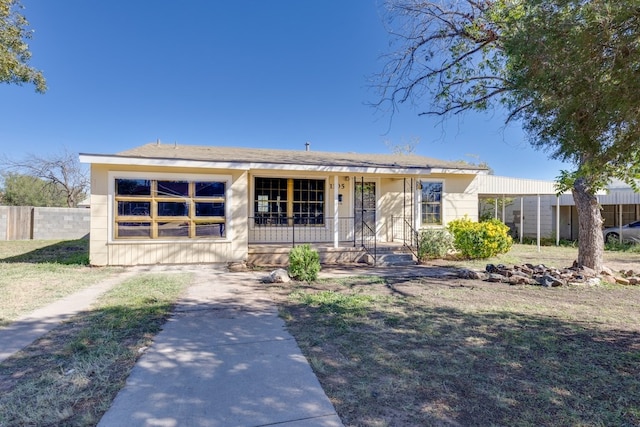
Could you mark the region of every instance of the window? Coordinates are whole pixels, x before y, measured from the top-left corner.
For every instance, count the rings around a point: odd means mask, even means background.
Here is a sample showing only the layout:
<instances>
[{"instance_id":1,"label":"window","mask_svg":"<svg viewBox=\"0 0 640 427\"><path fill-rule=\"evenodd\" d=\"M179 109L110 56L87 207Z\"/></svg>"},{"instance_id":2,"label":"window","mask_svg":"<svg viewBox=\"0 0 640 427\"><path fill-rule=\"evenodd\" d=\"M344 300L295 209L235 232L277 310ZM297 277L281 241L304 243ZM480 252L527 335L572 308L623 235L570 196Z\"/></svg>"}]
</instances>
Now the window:
<instances>
[{"instance_id":1,"label":"window","mask_svg":"<svg viewBox=\"0 0 640 427\"><path fill-rule=\"evenodd\" d=\"M254 212L256 225L324 225L325 191L325 180L303 179L271 178L255 178L255 193Z\"/></svg>"},{"instance_id":2,"label":"window","mask_svg":"<svg viewBox=\"0 0 640 427\"><path fill-rule=\"evenodd\" d=\"M442 224L442 202L441 200L443 188L443 182L437 182L421 181L421 193L422 197L421 202L421 221L423 225Z\"/></svg>"},{"instance_id":3,"label":"window","mask_svg":"<svg viewBox=\"0 0 640 427\"><path fill-rule=\"evenodd\" d=\"M114 238L119 239L174 239L225 238L225 194L226 182L160 179L156 180L119 178L115 180L115 217Z\"/></svg>"}]
</instances>

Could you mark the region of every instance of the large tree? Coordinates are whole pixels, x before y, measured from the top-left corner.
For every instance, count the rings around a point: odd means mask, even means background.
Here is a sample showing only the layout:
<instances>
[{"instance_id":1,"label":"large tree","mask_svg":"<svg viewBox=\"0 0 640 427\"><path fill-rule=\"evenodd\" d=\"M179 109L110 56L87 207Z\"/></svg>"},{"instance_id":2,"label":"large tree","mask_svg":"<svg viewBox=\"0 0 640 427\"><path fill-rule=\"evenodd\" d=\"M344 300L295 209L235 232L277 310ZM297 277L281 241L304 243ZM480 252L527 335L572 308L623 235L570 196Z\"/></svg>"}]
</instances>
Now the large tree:
<instances>
[{"instance_id":1,"label":"large tree","mask_svg":"<svg viewBox=\"0 0 640 427\"><path fill-rule=\"evenodd\" d=\"M32 31L28 29L28 22L22 12L23 7L18 0L0 0L0 82L15 84L30 83L34 85L37 92L45 92L47 88L42 72L28 65L31 55L27 41L32 37Z\"/></svg>"},{"instance_id":2,"label":"large tree","mask_svg":"<svg viewBox=\"0 0 640 427\"><path fill-rule=\"evenodd\" d=\"M579 264L601 271L603 260L602 220L595 193L615 177L633 184L640 171L640 13L638 0L389 0L389 27L397 45L379 78L380 105L422 101L425 96L431 101L422 114L448 115L500 105L507 108L507 121L520 120L533 146L549 151L550 156L574 164L573 170L560 172L559 189L572 189L579 218Z\"/></svg>"},{"instance_id":3,"label":"large tree","mask_svg":"<svg viewBox=\"0 0 640 427\"><path fill-rule=\"evenodd\" d=\"M66 194L59 187L41 179L33 176L10 172L2 174L2 183L0 186L0 204L11 206L62 207L67 206Z\"/></svg>"},{"instance_id":4,"label":"large tree","mask_svg":"<svg viewBox=\"0 0 640 427\"><path fill-rule=\"evenodd\" d=\"M15 174L29 176L43 181L49 186L49 190L56 194L62 194L67 207L75 207L85 198L89 188L89 176L88 172L79 162L77 155L64 150L63 152L56 154L47 156L31 154L20 160L13 160L6 157L0 162L4 165L7 172L12 172Z\"/></svg>"}]
</instances>

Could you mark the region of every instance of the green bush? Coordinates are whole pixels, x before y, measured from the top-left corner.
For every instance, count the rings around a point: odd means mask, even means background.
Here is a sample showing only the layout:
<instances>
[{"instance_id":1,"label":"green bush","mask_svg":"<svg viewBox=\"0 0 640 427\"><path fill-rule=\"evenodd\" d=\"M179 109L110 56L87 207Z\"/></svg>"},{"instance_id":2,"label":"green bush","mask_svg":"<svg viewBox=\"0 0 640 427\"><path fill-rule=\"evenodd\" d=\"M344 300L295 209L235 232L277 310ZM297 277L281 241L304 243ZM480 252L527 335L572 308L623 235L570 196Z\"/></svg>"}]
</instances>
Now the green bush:
<instances>
[{"instance_id":1,"label":"green bush","mask_svg":"<svg viewBox=\"0 0 640 427\"><path fill-rule=\"evenodd\" d=\"M618 241L613 241L611 242L605 242L605 250L608 251L629 252L630 253L640 253L640 243L631 243L627 242L621 243Z\"/></svg>"},{"instance_id":2,"label":"green bush","mask_svg":"<svg viewBox=\"0 0 640 427\"><path fill-rule=\"evenodd\" d=\"M474 259L488 258L499 254L508 252L513 244L512 238L509 234L509 228L499 220L493 219L481 222L474 222L465 217L452 221L448 224L448 230L453 234L455 247L465 258Z\"/></svg>"},{"instance_id":3,"label":"green bush","mask_svg":"<svg viewBox=\"0 0 640 427\"><path fill-rule=\"evenodd\" d=\"M288 271L290 276L295 280L311 282L317 279L320 267L319 255L317 251L311 248L309 244L304 244L293 248L290 252L289 257L289 264Z\"/></svg>"},{"instance_id":4,"label":"green bush","mask_svg":"<svg viewBox=\"0 0 640 427\"><path fill-rule=\"evenodd\" d=\"M444 258L448 252L454 249L454 239L450 232L443 228L436 229L428 229L420 232L418 246L418 258L420 262L430 259L440 258Z\"/></svg>"}]
</instances>

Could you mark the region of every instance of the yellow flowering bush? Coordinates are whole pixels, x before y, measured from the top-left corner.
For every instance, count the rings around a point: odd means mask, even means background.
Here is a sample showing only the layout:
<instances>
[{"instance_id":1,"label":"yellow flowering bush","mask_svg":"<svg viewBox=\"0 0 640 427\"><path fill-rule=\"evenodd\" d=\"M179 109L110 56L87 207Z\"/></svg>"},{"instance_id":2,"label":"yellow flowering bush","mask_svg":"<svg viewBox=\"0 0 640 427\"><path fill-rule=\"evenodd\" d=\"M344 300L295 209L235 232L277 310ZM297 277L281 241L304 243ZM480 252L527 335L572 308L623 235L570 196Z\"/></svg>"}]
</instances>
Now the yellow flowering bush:
<instances>
[{"instance_id":1,"label":"yellow flowering bush","mask_svg":"<svg viewBox=\"0 0 640 427\"><path fill-rule=\"evenodd\" d=\"M454 237L454 247L466 258L472 259L483 258L488 258L509 251L513 243L511 236L509 236L509 228L503 223L496 219L492 219L481 222L471 221L469 218L465 217L450 222L447 227Z\"/></svg>"}]
</instances>

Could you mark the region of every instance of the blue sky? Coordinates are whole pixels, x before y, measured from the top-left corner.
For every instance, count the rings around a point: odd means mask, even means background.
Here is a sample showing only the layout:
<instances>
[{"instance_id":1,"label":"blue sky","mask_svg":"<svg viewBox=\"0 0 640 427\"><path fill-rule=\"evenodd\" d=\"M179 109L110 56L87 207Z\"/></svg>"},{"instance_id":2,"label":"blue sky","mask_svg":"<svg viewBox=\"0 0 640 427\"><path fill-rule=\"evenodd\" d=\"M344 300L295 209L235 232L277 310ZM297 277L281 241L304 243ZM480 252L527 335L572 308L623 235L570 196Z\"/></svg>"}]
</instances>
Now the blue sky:
<instances>
[{"instance_id":1,"label":"blue sky","mask_svg":"<svg viewBox=\"0 0 640 427\"><path fill-rule=\"evenodd\" d=\"M0 85L0 138L3 153L17 160L29 153L44 155L63 151L111 154L160 139L167 143L293 149L304 150L304 143L311 142L311 150L390 153L390 146L419 140L414 153L446 160L487 161L497 175L553 180L562 168L571 167L549 159L545 153L531 149L517 124L504 128L504 118L500 113L466 114L441 123L438 118L418 117L419 109L403 106L393 119L367 105L377 99L369 80L383 68L382 56L390 50L378 0L325 1L275 0L270 1L158 0L151 1L23 0L24 12L35 32L30 44L33 56L30 64L44 72L49 88L45 95L36 94L31 86Z\"/></svg>"}]
</instances>

